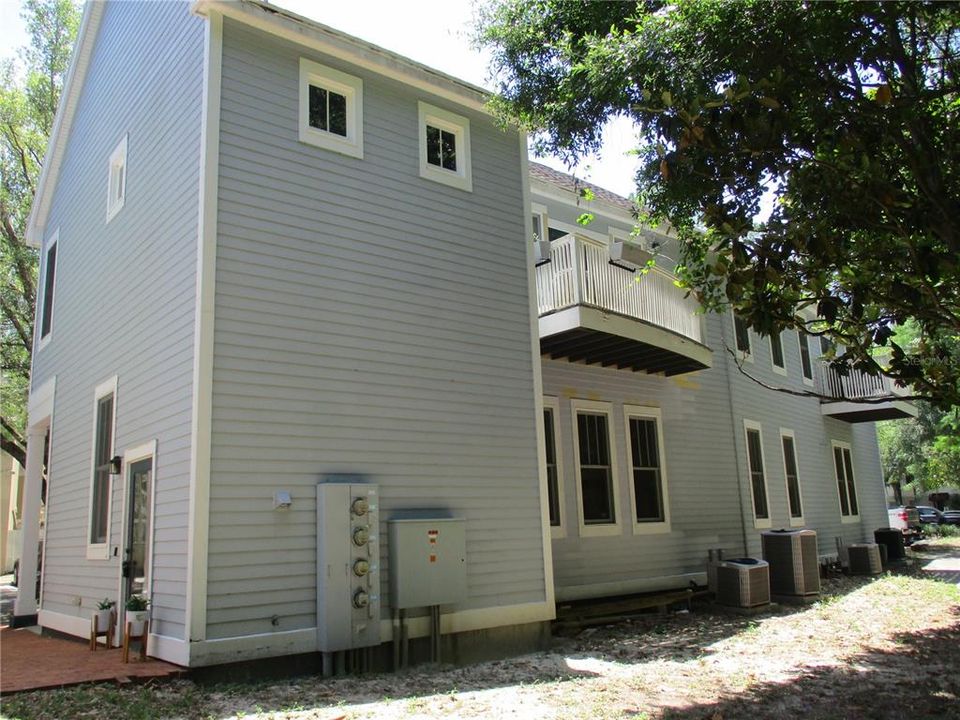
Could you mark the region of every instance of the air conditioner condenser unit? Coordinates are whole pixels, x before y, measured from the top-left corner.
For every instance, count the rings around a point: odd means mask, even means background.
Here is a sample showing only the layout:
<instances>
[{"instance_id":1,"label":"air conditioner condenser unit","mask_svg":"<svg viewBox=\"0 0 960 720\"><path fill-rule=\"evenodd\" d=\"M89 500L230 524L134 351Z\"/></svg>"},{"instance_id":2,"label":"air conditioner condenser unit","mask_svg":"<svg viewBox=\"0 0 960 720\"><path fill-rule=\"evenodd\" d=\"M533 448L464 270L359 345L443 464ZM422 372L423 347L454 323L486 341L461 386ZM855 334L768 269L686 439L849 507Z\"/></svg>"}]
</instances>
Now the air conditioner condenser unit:
<instances>
[{"instance_id":1,"label":"air conditioner condenser unit","mask_svg":"<svg viewBox=\"0 0 960 720\"><path fill-rule=\"evenodd\" d=\"M820 589L819 562L816 531L803 529L798 530L784 530L764 531L761 535L763 558L770 564L770 581L771 593L775 596L809 597L819 595Z\"/></svg>"},{"instance_id":2,"label":"air conditioner condenser unit","mask_svg":"<svg viewBox=\"0 0 960 720\"><path fill-rule=\"evenodd\" d=\"M848 546L848 555L849 571L851 575L874 575L882 573L882 563L879 545L872 543L863 543L861 544L852 544Z\"/></svg>"},{"instance_id":3,"label":"air conditioner condenser unit","mask_svg":"<svg viewBox=\"0 0 960 720\"><path fill-rule=\"evenodd\" d=\"M738 558L719 562L716 567L716 601L723 605L742 608L752 608L769 604L770 600L770 582L769 565L766 561L750 558Z\"/></svg>"}]
</instances>

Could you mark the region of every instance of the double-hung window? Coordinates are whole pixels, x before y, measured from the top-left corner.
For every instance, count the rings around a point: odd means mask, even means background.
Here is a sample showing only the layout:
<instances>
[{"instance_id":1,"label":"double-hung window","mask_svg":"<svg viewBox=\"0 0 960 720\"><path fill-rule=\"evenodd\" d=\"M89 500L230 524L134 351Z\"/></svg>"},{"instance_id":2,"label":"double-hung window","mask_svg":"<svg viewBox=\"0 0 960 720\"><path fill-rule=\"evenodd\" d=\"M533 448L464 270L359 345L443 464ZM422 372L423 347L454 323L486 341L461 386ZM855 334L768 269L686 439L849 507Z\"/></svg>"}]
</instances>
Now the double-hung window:
<instances>
[{"instance_id":1,"label":"double-hung window","mask_svg":"<svg viewBox=\"0 0 960 720\"><path fill-rule=\"evenodd\" d=\"M40 345L41 349L51 339L55 289L56 267L58 240L58 231L50 241L45 256L43 279L43 291L41 299L40 320Z\"/></svg>"},{"instance_id":2,"label":"double-hung window","mask_svg":"<svg viewBox=\"0 0 960 720\"><path fill-rule=\"evenodd\" d=\"M808 338L805 334L798 332L797 334L800 354L802 375L804 384L813 385L813 370Z\"/></svg>"},{"instance_id":3,"label":"double-hung window","mask_svg":"<svg viewBox=\"0 0 960 720\"><path fill-rule=\"evenodd\" d=\"M761 429L758 423L748 420L744 420L749 477L756 528L766 528L771 526L766 481L765 465L763 454Z\"/></svg>"},{"instance_id":4,"label":"double-hung window","mask_svg":"<svg viewBox=\"0 0 960 720\"><path fill-rule=\"evenodd\" d=\"M472 178L470 144L470 124L468 118L428 104L421 101L418 105L420 143L420 173L421 177L445 184L467 191L472 191Z\"/></svg>"},{"instance_id":5,"label":"double-hung window","mask_svg":"<svg viewBox=\"0 0 960 720\"><path fill-rule=\"evenodd\" d=\"M111 477L111 460L114 454L115 418L115 408L117 381L115 377L96 387L94 409L92 479L90 501L90 516L87 555L88 559L105 559L109 557L108 546L110 533Z\"/></svg>"},{"instance_id":6,"label":"double-hung window","mask_svg":"<svg viewBox=\"0 0 960 720\"><path fill-rule=\"evenodd\" d=\"M363 84L362 79L301 57L300 61L299 130L299 141L357 158L363 158Z\"/></svg>"},{"instance_id":7,"label":"double-hung window","mask_svg":"<svg viewBox=\"0 0 960 720\"><path fill-rule=\"evenodd\" d=\"M661 413L659 408L626 405L624 411L628 456L631 472L630 485L634 516L634 533L669 532L669 510L665 474L661 422Z\"/></svg>"},{"instance_id":8,"label":"double-hung window","mask_svg":"<svg viewBox=\"0 0 960 720\"><path fill-rule=\"evenodd\" d=\"M792 430L781 428L780 433L787 493L789 515L791 525L796 526L803 524L803 513L794 434Z\"/></svg>"},{"instance_id":9,"label":"double-hung window","mask_svg":"<svg viewBox=\"0 0 960 720\"><path fill-rule=\"evenodd\" d=\"M610 430L611 418L610 404L579 400L571 402L575 421L576 435L575 449L578 478L577 494L580 506L581 536L619 534L616 500L616 468Z\"/></svg>"},{"instance_id":10,"label":"double-hung window","mask_svg":"<svg viewBox=\"0 0 960 720\"><path fill-rule=\"evenodd\" d=\"M859 512L850 445L839 441L833 441L832 447L841 516L842 522L856 522L859 518Z\"/></svg>"},{"instance_id":11,"label":"double-hung window","mask_svg":"<svg viewBox=\"0 0 960 720\"><path fill-rule=\"evenodd\" d=\"M556 397L544 397L543 416L546 472L549 521L554 536L562 535L563 527L562 489L560 460L559 455L559 430L558 426L559 412L559 403Z\"/></svg>"},{"instance_id":12,"label":"double-hung window","mask_svg":"<svg viewBox=\"0 0 960 720\"><path fill-rule=\"evenodd\" d=\"M742 358L748 360L752 360L752 352L749 328L745 320L734 313L733 317L734 321L735 341L736 349Z\"/></svg>"},{"instance_id":13,"label":"double-hung window","mask_svg":"<svg viewBox=\"0 0 960 720\"><path fill-rule=\"evenodd\" d=\"M770 336L771 359L773 371L779 374L787 375L781 333L775 333Z\"/></svg>"}]
</instances>

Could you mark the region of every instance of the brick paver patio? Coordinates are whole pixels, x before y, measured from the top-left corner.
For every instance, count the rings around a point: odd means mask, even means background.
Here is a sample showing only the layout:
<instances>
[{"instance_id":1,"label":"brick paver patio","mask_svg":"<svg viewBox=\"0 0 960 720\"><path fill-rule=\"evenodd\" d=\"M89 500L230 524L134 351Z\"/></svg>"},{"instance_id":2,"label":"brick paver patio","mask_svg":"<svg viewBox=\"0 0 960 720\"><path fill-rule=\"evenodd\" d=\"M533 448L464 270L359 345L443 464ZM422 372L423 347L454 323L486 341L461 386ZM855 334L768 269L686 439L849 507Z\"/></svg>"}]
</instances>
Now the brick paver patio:
<instances>
[{"instance_id":1,"label":"brick paver patio","mask_svg":"<svg viewBox=\"0 0 960 720\"><path fill-rule=\"evenodd\" d=\"M131 652L131 662L123 664L121 648L106 649L101 645L95 652L89 650L88 642L41 636L26 628L17 629L3 628L0 632L0 693L6 694L28 690L52 688L91 682L113 681L118 682L177 676L186 672L184 668L151 658L142 662Z\"/></svg>"}]
</instances>

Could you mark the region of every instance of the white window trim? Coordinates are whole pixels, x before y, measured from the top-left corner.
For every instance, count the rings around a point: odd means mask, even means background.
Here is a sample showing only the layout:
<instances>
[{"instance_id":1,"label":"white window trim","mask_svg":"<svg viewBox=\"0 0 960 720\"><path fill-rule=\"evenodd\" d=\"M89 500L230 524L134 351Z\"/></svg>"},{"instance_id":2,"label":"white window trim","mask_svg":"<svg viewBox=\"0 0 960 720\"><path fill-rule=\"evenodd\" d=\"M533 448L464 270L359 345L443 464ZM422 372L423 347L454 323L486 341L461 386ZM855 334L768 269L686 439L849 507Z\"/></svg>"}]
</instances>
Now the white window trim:
<instances>
[{"instance_id":1,"label":"white window trim","mask_svg":"<svg viewBox=\"0 0 960 720\"><path fill-rule=\"evenodd\" d=\"M124 206L127 189L128 169L127 158L128 136L126 133L110 155L108 167L106 223L110 222ZM122 193L118 199L114 195L114 170L119 167L123 179L122 186Z\"/></svg>"},{"instance_id":2,"label":"white window trim","mask_svg":"<svg viewBox=\"0 0 960 720\"><path fill-rule=\"evenodd\" d=\"M733 330L733 349L738 360L753 363L754 359L752 334L748 325L747 329L747 337L749 349L746 351L741 351L737 344L736 313L731 313L731 323Z\"/></svg>"},{"instance_id":3,"label":"white window trim","mask_svg":"<svg viewBox=\"0 0 960 720\"><path fill-rule=\"evenodd\" d=\"M662 413L660 408L651 406L628 405L623 406L624 418L624 432L628 475L627 480L630 496L630 511L634 535L640 535L663 534L671 532L671 523L664 442L662 423ZM631 453L630 418L654 419L657 429L658 451L660 466L660 481L664 515L664 519L660 521L649 521L639 522L636 517L636 502Z\"/></svg>"},{"instance_id":4,"label":"white window trim","mask_svg":"<svg viewBox=\"0 0 960 720\"><path fill-rule=\"evenodd\" d=\"M806 343L810 365L811 375L813 375L815 371L814 358L809 346L809 338L804 334L798 331L797 333L798 343L798 349L801 353L800 362L800 373L803 384L813 387L815 379L806 377L803 372L802 348L801 348L802 344Z\"/></svg>"},{"instance_id":5,"label":"white window trim","mask_svg":"<svg viewBox=\"0 0 960 720\"><path fill-rule=\"evenodd\" d=\"M787 512L789 523L791 527L799 527L805 525L804 515L806 506L803 497L799 456L795 434L792 429L780 427L779 430L781 454L783 462L784 479L787 496ZM797 478L797 486L801 509L801 515L798 517L793 517L791 513L789 494L789 484L787 474L786 456L783 450L783 437L791 438L793 445L794 463L796 468Z\"/></svg>"},{"instance_id":6,"label":"white window trim","mask_svg":"<svg viewBox=\"0 0 960 720\"><path fill-rule=\"evenodd\" d=\"M774 373L784 376L788 375L786 364L786 354L783 342L782 333L778 333L777 337L779 338L782 358L784 365L778 367L774 361L773 345L774 337L772 334L769 339L771 362L771 366Z\"/></svg>"},{"instance_id":7,"label":"white window trim","mask_svg":"<svg viewBox=\"0 0 960 720\"><path fill-rule=\"evenodd\" d=\"M420 159L420 177L427 179L472 193L472 176L470 126L468 118L428 104L418 100L418 124ZM457 171L452 171L437 167L427 162L426 128L428 124L454 134L456 138L457 150Z\"/></svg>"},{"instance_id":8,"label":"white window trim","mask_svg":"<svg viewBox=\"0 0 960 720\"><path fill-rule=\"evenodd\" d=\"M91 543L90 539L93 513L94 485L96 477L97 410L100 399L112 393L113 397L113 405L111 435L111 449L116 456L116 428L118 403L117 398L118 376L113 377L97 385L94 393L91 441L90 479L87 521L83 530L86 537L86 559L91 560L110 560L110 542L112 535L112 518L113 476L108 475L107 492L107 513L106 538L105 543Z\"/></svg>"},{"instance_id":9,"label":"white window trim","mask_svg":"<svg viewBox=\"0 0 960 720\"><path fill-rule=\"evenodd\" d=\"M301 142L357 158L363 159L363 81L359 78L304 58L300 58L299 73L299 138ZM312 127L309 122L309 85L313 85L346 96L346 137Z\"/></svg>"},{"instance_id":10,"label":"white window trim","mask_svg":"<svg viewBox=\"0 0 960 720\"><path fill-rule=\"evenodd\" d=\"M769 474L766 467L761 423L744 418L743 420L747 478L751 501L751 512L753 516L755 529L768 529L772 527L772 512L769 489ZM758 431L760 443L760 457L764 481L764 489L768 514L767 518L757 518L750 463L750 454L748 434L748 430Z\"/></svg>"},{"instance_id":11,"label":"white window trim","mask_svg":"<svg viewBox=\"0 0 960 720\"><path fill-rule=\"evenodd\" d=\"M130 465L136 462L149 458L151 459L150 511L148 521L148 535L146 552L147 558L147 574L144 582L145 590L144 595L150 599L152 591L152 584L156 496L157 460L157 440L154 439L140 445L125 449L122 455L123 459L123 464L121 476L123 480L123 509L121 519L121 529L120 546L125 553L129 527L130 481L129 473ZM123 598L125 579L122 575L122 562L118 579L118 598ZM116 645L120 644L120 638L116 638Z\"/></svg>"},{"instance_id":12,"label":"white window trim","mask_svg":"<svg viewBox=\"0 0 960 720\"><path fill-rule=\"evenodd\" d=\"M50 300L51 310L51 320L49 332L45 335L40 337L37 348L38 352L48 345L52 338L54 322L53 313L56 306L56 290L57 286L56 279L60 253L58 245L60 228L57 229L45 245L42 272L39 276L42 281L43 286L38 293L39 302L38 307L39 311L34 326L42 330L43 315L45 308L46 287L47 279L47 265L49 261L49 251L53 246L57 245L57 260L54 268L53 289Z\"/></svg>"},{"instance_id":13,"label":"white window trim","mask_svg":"<svg viewBox=\"0 0 960 720\"><path fill-rule=\"evenodd\" d=\"M579 533L581 537L613 536L622 534L621 523L622 516L620 511L618 499L620 485L617 464L617 454L612 403L575 399L571 399L572 441L574 453L575 483L578 508L578 519ZM586 524L584 521L582 487L580 472L579 438L578 431L578 414L581 412L592 414L603 414L607 415L609 449L611 466L612 503L615 522L604 524Z\"/></svg>"},{"instance_id":14,"label":"white window trim","mask_svg":"<svg viewBox=\"0 0 960 720\"><path fill-rule=\"evenodd\" d=\"M556 455L558 503L560 526L550 526L552 538L561 538L566 537L566 529L565 498L563 478L563 455L561 441L559 402L559 398L554 396L543 396L543 408L551 410L553 417L554 446Z\"/></svg>"},{"instance_id":15,"label":"white window trim","mask_svg":"<svg viewBox=\"0 0 960 720\"><path fill-rule=\"evenodd\" d=\"M849 486L852 482L854 489L857 494L856 499L858 512L855 514L843 515L840 499L839 488L837 487L838 512L839 512L842 524L850 524L859 523L861 519L859 513L860 502L859 493L856 484L855 473L853 469L853 464L852 448L849 442L835 440L831 440L831 456L830 460L833 470L834 484L837 485L835 454L835 449L840 447L841 451L845 450L850 453L852 478L847 480L845 476L846 487L848 491L848 507L850 506L849 493ZM846 471L844 467L844 476L846 475Z\"/></svg>"}]
</instances>

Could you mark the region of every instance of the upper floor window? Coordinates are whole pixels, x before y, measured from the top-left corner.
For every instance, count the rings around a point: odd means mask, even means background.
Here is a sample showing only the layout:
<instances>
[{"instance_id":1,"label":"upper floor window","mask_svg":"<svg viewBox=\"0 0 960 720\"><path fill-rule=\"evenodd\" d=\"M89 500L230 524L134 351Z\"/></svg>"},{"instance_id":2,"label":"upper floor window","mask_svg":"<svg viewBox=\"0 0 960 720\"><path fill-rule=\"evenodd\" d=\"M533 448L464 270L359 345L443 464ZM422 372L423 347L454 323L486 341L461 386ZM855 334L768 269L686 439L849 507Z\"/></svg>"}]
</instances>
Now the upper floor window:
<instances>
[{"instance_id":1,"label":"upper floor window","mask_svg":"<svg viewBox=\"0 0 960 720\"><path fill-rule=\"evenodd\" d=\"M41 303L40 323L41 329L40 337L42 346L49 340L52 330L52 322L55 286L56 264L58 241L58 234L55 234L48 247L45 257L45 262L43 278L43 293Z\"/></svg>"},{"instance_id":2,"label":"upper floor window","mask_svg":"<svg viewBox=\"0 0 960 720\"><path fill-rule=\"evenodd\" d=\"M362 128L363 124L362 102L363 98L363 84L361 79L301 57L300 61L299 136L300 141L357 158L363 158Z\"/></svg>"},{"instance_id":3,"label":"upper floor window","mask_svg":"<svg viewBox=\"0 0 960 720\"><path fill-rule=\"evenodd\" d=\"M467 118L422 102L418 102L420 145L420 176L467 191L472 191L472 177L470 151L470 126Z\"/></svg>"},{"instance_id":4,"label":"upper floor window","mask_svg":"<svg viewBox=\"0 0 960 720\"><path fill-rule=\"evenodd\" d=\"M783 347L782 342L782 337L779 332L770 336L771 357L773 370L779 374L786 375L786 371Z\"/></svg>"},{"instance_id":5,"label":"upper floor window","mask_svg":"<svg viewBox=\"0 0 960 720\"><path fill-rule=\"evenodd\" d=\"M812 384L813 378L813 372L808 337L802 333L797 333L798 338L801 362L801 367L803 379L806 384Z\"/></svg>"},{"instance_id":6,"label":"upper floor window","mask_svg":"<svg viewBox=\"0 0 960 720\"><path fill-rule=\"evenodd\" d=\"M122 208L125 203L127 159L127 147L128 139L126 134L111 154L109 162L108 191L106 221L109 222Z\"/></svg>"},{"instance_id":7,"label":"upper floor window","mask_svg":"<svg viewBox=\"0 0 960 720\"><path fill-rule=\"evenodd\" d=\"M734 313L734 323L736 348L745 358L750 358L752 354L751 342L749 328L745 320Z\"/></svg>"}]
</instances>

